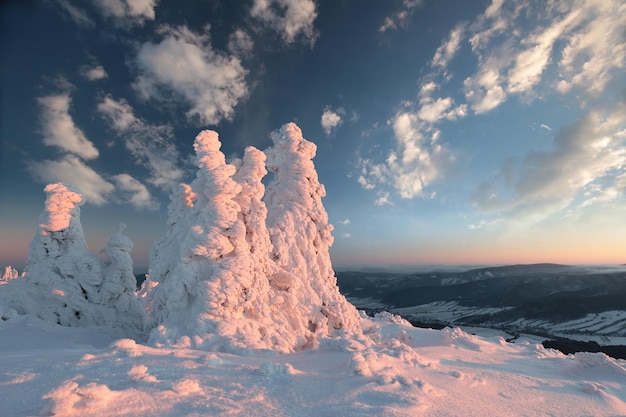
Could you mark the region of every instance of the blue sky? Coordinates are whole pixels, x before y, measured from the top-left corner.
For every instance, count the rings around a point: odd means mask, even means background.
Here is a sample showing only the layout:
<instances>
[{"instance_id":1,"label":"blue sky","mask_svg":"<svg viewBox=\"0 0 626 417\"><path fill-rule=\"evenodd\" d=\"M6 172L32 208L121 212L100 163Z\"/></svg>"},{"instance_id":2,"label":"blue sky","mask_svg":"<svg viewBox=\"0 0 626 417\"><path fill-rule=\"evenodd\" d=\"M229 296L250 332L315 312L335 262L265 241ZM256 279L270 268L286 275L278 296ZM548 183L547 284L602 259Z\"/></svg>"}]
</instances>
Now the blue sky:
<instances>
[{"instance_id":1,"label":"blue sky","mask_svg":"<svg viewBox=\"0 0 626 417\"><path fill-rule=\"evenodd\" d=\"M192 144L196 133L207 128L218 131L227 157L239 156L249 144L263 149L270 145L269 133L289 121L297 122L306 138L319 146L315 164L328 194L324 202L336 232L332 255L335 266L560 262L565 263L624 263L626 247L626 39L626 3L619 0L482 1L420 0L253 0L234 2L204 0L51 0L1 2L0 67L0 264L22 266L45 199L44 185L62 180L78 187L87 197L81 216L90 251L98 252L122 222L134 244L135 266L145 269L150 245L164 234L169 191L172 185L193 180Z\"/></svg>"}]
</instances>

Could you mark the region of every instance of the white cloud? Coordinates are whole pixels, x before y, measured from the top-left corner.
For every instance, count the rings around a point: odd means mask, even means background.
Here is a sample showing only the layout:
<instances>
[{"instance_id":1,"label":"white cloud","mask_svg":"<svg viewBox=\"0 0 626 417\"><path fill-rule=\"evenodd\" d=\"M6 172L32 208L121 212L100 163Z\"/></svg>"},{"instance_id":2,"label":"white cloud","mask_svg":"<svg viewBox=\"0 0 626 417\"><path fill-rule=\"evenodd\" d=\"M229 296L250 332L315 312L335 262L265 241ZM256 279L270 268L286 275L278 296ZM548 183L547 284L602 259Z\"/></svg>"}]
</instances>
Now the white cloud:
<instances>
[{"instance_id":1,"label":"white cloud","mask_svg":"<svg viewBox=\"0 0 626 417\"><path fill-rule=\"evenodd\" d=\"M555 134L553 150L540 152L531 152L526 156L522 169L511 177L511 173L499 176L510 180L498 179L481 184L474 194L473 201L479 209L488 212L496 212L507 218L519 220L526 218L539 221L571 206L584 206L594 201L606 200L623 188L623 179L626 166L626 111L623 107L612 113L597 111L592 111L571 125L564 127Z\"/></svg>"},{"instance_id":2,"label":"white cloud","mask_svg":"<svg viewBox=\"0 0 626 417\"><path fill-rule=\"evenodd\" d=\"M298 36L302 36L312 44L316 41L317 34L314 29L314 21L317 16L316 3L312 0L254 0L250 13L252 17L262 22L280 34L286 43L293 43Z\"/></svg>"},{"instance_id":3,"label":"white cloud","mask_svg":"<svg viewBox=\"0 0 626 417\"><path fill-rule=\"evenodd\" d=\"M128 27L136 25L140 26L149 20L154 20L155 16L155 10L157 0L91 0L104 16L113 20L118 25L124 27Z\"/></svg>"},{"instance_id":4,"label":"white cloud","mask_svg":"<svg viewBox=\"0 0 626 417\"><path fill-rule=\"evenodd\" d=\"M384 163L375 164L368 160L360 160L362 173L358 180L365 189L373 189L377 185L391 185L402 198L410 199L419 196L424 196L424 189L442 176L454 159L452 153L445 147L438 142L440 131L419 119L417 114L405 111L397 113L391 122L395 139L395 144ZM389 196L384 194L379 194L378 205L390 203Z\"/></svg>"},{"instance_id":5,"label":"white cloud","mask_svg":"<svg viewBox=\"0 0 626 417\"><path fill-rule=\"evenodd\" d=\"M433 67L438 67L446 69L449 63L460 48L464 32L464 26L459 25L452 30L448 38L436 51L432 60L431 65Z\"/></svg>"},{"instance_id":6,"label":"white cloud","mask_svg":"<svg viewBox=\"0 0 626 417\"><path fill-rule=\"evenodd\" d=\"M333 111L328 105L324 110L321 117L321 125L323 129L327 136L329 136L333 130L341 125L343 121L341 115L346 112L341 109L336 110L338 111Z\"/></svg>"},{"instance_id":7,"label":"white cloud","mask_svg":"<svg viewBox=\"0 0 626 417\"><path fill-rule=\"evenodd\" d=\"M379 32L383 33L389 30L394 30L400 27L405 27L417 7L423 4L423 0L403 0L400 8L391 15L386 17L383 24L379 28Z\"/></svg>"},{"instance_id":8,"label":"white cloud","mask_svg":"<svg viewBox=\"0 0 626 417\"><path fill-rule=\"evenodd\" d=\"M251 56L254 47L254 43L251 37L244 31L240 29L238 29L229 36L228 49L233 55L242 58Z\"/></svg>"},{"instance_id":9,"label":"white cloud","mask_svg":"<svg viewBox=\"0 0 626 417\"><path fill-rule=\"evenodd\" d=\"M344 220L340 220L338 223L342 225L349 225L351 223L350 219L346 219Z\"/></svg>"},{"instance_id":10,"label":"white cloud","mask_svg":"<svg viewBox=\"0 0 626 417\"><path fill-rule=\"evenodd\" d=\"M379 206L388 205L393 205L392 201L390 199L390 193L388 192L382 191L378 191L377 194L378 198L375 201L375 205Z\"/></svg>"},{"instance_id":11,"label":"white cloud","mask_svg":"<svg viewBox=\"0 0 626 417\"><path fill-rule=\"evenodd\" d=\"M98 105L98 111L110 122L112 127L122 138L127 149L139 164L147 168L150 173L148 182L165 190L169 189L180 181L184 173L179 166L181 164L179 154L173 140L173 135L169 126L158 126L150 125L135 116L130 105L124 100L117 101L107 95Z\"/></svg>"},{"instance_id":12,"label":"white cloud","mask_svg":"<svg viewBox=\"0 0 626 417\"><path fill-rule=\"evenodd\" d=\"M506 92L500 84L501 78L497 68L484 68L474 77L469 77L464 80L465 97L471 104L472 110L477 114L481 114L493 109L498 106L506 100Z\"/></svg>"},{"instance_id":13,"label":"white cloud","mask_svg":"<svg viewBox=\"0 0 626 417\"><path fill-rule=\"evenodd\" d=\"M419 119L432 124L442 119L453 120L465 117L467 113L467 105L463 104L453 108L451 108L454 104L454 100L450 97L433 99L429 97L424 97L420 102L420 106L416 114Z\"/></svg>"},{"instance_id":14,"label":"white cloud","mask_svg":"<svg viewBox=\"0 0 626 417\"><path fill-rule=\"evenodd\" d=\"M59 6L70 18L74 23L80 26L87 27L92 27L95 25L93 21L88 16L85 11L75 6L68 0L56 0L56 2Z\"/></svg>"},{"instance_id":15,"label":"white cloud","mask_svg":"<svg viewBox=\"0 0 626 417\"><path fill-rule=\"evenodd\" d=\"M540 33L532 35L522 43L531 45L530 47L519 52L515 58L515 64L510 70L508 74L508 91L512 93L518 93L528 91L539 82L542 74L548 64L555 42L564 32L572 22L574 22L580 11L574 10L563 19L554 23L546 29L540 28Z\"/></svg>"},{"instance_id":16,"label":"white cloud","mask_svg":"<svg viewBox=\"0 0 626 417\"><path fill-rule=\"evenodd\" d=\"M244 78L246 73L239 59L213 50L208 35L194 33L184 26L177 28L163 27L164 40L158 44L146 43L141 46L135 61L140 73L134 85L143 98L169 101L173 98L187 102L191 107L186 114L190 118L197 118L201 124L214 125L225 119L230 119L238 102L247 95L248 90Z\"/></svg>"},{"instance_id":17,"label":"white cloud","mask_svg":"<svg viewBox=\"0 0 626 417\"><path fill-rule=\"evenodd\" d=\"M467 116L467 104L456 105L452 97L436 98L431 95L439 89L439 85L431 80L421 82L418 95L419 100L417 104L409 102L403 103L404 110L398 112L390 122L394 135L395 141L384 163L375 163L367 159L360 159L361 174L357 179L364 189L373 189L377 186L392 186L402 198L409 199L420 196L433 198L436 193L426 193L424 189L443 176L454 160L454 156L450 150L439 142L441 131L435 126L445 121L453 121ZM378 205L390 203L389 196L379 195Z\"/></svg>"},{"instance_id":18,"label":"white cloud","mask_svg":"<svg viewBox=\"0 0 626 417\"><path fill-rule=\"evenodd\" d=\"M38 162L27 162L27 168L35 178L45 184L57 182L62 182L74 185L81 191L89 203L99 206L105 204L115 187L92 169L87 166L75 155L66 155L58 161L46 160Z\"/></svg>"},{"instance_id":19,"label":"white cloud","mask_svg":"<svg viewBox=\"0 0 626 417\"><path fill-rule=\"evenodd\" d=\"M123 199L137 209L157 210L159 207L159 203L151 196L149 191L143 184L133 177L127 174L121 174L113 176L113 178L118 188L122 191Z\"/></svg>"},{"instance_id":20,"label":"white cloud","mask_svg":"<svg viewBox=\"0 0 626 417\"><path fill-rule=\"evenodd\" d=\"M86 160L98 157L99 153L93 143L87 139L82 131L75 125L73 120L69 113L69 109L71 101L69 94L66 93L37 98L42 109L41 122L44 139L44 144L51 146L56 146L64 151L73 153Z\"/></svg>"},{"instance_id":21,"label":"white cloud","mask_svg":"<svg viewBox=\"0 0 626 417\"><path fill-rule=\"evenodd\" d=\"M91 81L95 81L103 79L108 77L107 73L101 65L96 65L94 66L85 66L81 67L80 72L81 76Z\"/></svg>"},{"instance_id":22,"label":"white cloud","mask_svg":"<svg viewBox=\"0 0 626 417\"><path fill-rule=\"evenodd\" d=\"M626 38L623 34L623 28L626 23L626 6L621 0L592 1L576 0L555 0L550 7L538 8L531 3L513 0L509 2L494 1L468 30L473 52L477 55L479 64L475 74L467 77L464 83L466 97L477 114L486 112L504 103L509 95L542 95L540 88L552 88L561 93L566 93L574 87L582 88L586 96L594 96L602 92L614 76L621 73L626 65ZM546 71L551 67L558 66L558 75L553 77L557 71ZM535 25L528 25L530 16L535 21Z\"/></svg>"},{"instance_id":23,"label":"white cloud","mask_svg":"<svg viewBox=\"0 0 626 417\"><path fill-rule=\"evenodd\" d=\"M623 72L623 68L626 64L626 38L623 33L626 25L626 4L622 1L596 1L577 4L575 10L580 10L580 15L584 20L567 37L568 42L561 51L562 59L558 62L561 78L556 84L556 88L562 92L566 92L574 86L585 88L590 92L597 94L603 90L615 73Z\"/></svg>"}]
</instances>

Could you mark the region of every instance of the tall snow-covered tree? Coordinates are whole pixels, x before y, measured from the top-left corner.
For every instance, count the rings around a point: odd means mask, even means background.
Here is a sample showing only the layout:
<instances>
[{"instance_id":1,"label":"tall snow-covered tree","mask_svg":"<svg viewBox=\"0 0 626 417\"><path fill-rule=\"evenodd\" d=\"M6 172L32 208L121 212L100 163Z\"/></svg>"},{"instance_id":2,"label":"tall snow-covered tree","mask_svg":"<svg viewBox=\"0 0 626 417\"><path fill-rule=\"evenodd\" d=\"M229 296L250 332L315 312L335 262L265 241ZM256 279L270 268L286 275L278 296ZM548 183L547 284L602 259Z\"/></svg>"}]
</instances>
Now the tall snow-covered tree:
<instances>
[{"instance_id":1,"label":"tall snow-covered tree","mask_svg":"<svg viewBox=\"0 0 626 417\"><path fill-rule=\"evenodd\" d=\"M150 279L158 283L147 297L151 299L148 327L152 328L150 339L153 343L188 343L199 348L232 350L240 348L289 350L289 345L277 327L281 320L273 320L269 307L269 286L252 255L251 246L263 251L262 245L252 229L247 232L245 220L253 222L257 212L264 209L254 203L255 188L260 183L259 170L253 151L248 151L242 169L247 172L240 175L244 188L232 179L237 167L226 163L217 133L212 131L203 131L196 138L194 146L198 168L196 179L189 185L182 185L172 194L169 209L169 228L165 236L153 246L151 253ZM247 214L243 214L237 199L247 204Z\"/></svg>"},{"instance_id":2,"label":"tall snow-covered tree","mask_svg":"<svg viewBox=\"0 0 626 417\"><path fill-rule=\"evenodd\" d=\"M267 207L262 199L265 193L265 187L262 181L267 173L265 164L266 158L265 153L253 147L247 147L242 162L233 179L241 185L241 192L234 198L241 208L240 217L246 226L246 239L254 266L253 274L257 289L252 296L263 325L262 331L266 339L271 340L271 349L286 352L299 350L309 345L313 337L308 327L302 324L309 322L301 316L307 312L299 306L297 297L289 290L289 286L270 286L270 282L288 283L294 280L289 273L278 267L270 257L272 246L266 224L267 216Z\"/></svg>"},{"instance_id":3,"label":"tall snow-covered tree","mask_svg":"<svg viewBox=\"0 0 626 417\"><path fill-rule=\"evenodd\" d=\"M287 123L271 135L274 145L265 151L267 158L267 168L275 175L267 188L265 199L268 211L267 225L272 245L271 258L279 268L289 273L289 279L277 279L270 281L274 287L287 289L297 298L299 307L305 310L299 317L306 320L306 324L313 336L328 335L335 330L342 329L355 332L361 332L357 310L339 292L329 253L329 249L333 242L332 227L328 221L328 216L321 199L325 196L325 187L320 183L312 160L316 153L316 145L303 138L300 128L295 123Z\"/></svg>"}]
</instances>

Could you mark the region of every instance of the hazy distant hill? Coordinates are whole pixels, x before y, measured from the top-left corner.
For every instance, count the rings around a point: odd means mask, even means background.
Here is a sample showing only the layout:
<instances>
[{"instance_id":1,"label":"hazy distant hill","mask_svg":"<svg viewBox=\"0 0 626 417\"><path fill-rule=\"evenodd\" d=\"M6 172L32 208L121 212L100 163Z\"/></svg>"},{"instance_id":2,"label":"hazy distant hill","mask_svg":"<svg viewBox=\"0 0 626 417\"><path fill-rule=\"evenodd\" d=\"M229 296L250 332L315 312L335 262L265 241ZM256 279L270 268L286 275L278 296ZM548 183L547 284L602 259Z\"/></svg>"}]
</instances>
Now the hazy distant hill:
<instances>
[{"instance_id":1,"label":"hazy distant hill","mask_svg":"<svg viewBox=\"0 0 626 417\"><path fill-rule=\"evenodd\" d=\"M413 321L444 325L468 325L520 331L531 330L545 333L598 335L603 336L626 336L626 268L597 268L551 264L533 264L474 269L463 272L435 272L412 274L337 272L338 282L342 292L359 308L373 311L384 310L393 311Z\"/></svg>"}]
</instances>

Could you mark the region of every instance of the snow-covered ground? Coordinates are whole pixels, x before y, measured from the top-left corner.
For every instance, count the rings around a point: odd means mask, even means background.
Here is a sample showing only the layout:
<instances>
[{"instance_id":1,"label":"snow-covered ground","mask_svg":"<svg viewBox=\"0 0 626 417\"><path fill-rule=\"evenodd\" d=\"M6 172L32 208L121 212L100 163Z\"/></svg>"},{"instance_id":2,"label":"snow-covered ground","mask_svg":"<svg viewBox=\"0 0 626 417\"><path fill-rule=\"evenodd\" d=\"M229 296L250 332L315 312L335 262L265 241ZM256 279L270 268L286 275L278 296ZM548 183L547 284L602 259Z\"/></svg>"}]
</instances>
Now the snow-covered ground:
<instances>
[{"instance_id":1,"label":"snow-covered ground","mask_svg":"<svg viewBox=\"0 0 626 417\"><path fill-rule=\"evenodd\" d=\"M603 354L581 353L567 356L531 343L511 344L496 336L485 338L470 335L457 329L435 330L412 328L396 318L385 316L375 319L361 318L364 335L322 339L319 348L284 354L252 353L241 355L195 350L182 347L155 348L127 339L116 340L99 327L65 327L45 322L28 314L0 322L0 409L4 417L50 416L354 416L626 416L626 361L612 359Z\"/></svg>"}]
</instances>

